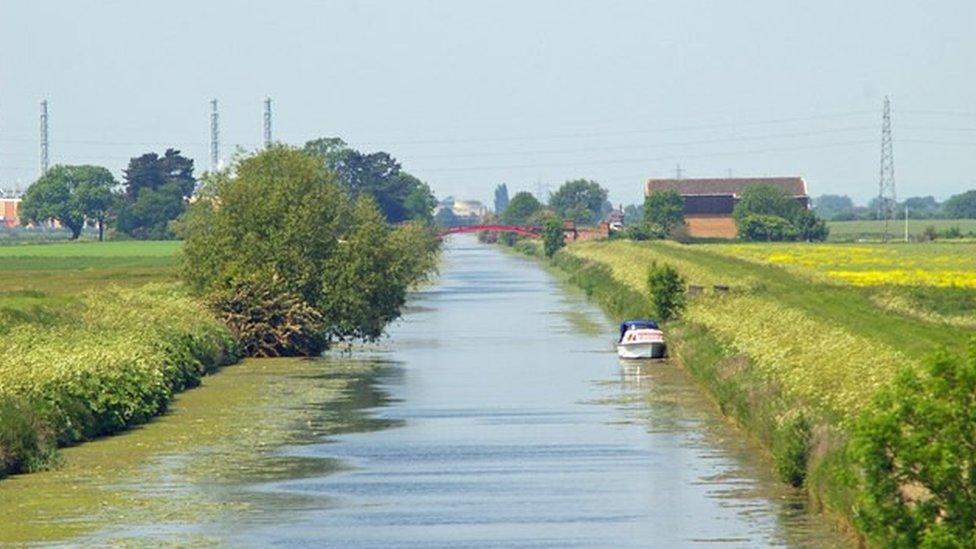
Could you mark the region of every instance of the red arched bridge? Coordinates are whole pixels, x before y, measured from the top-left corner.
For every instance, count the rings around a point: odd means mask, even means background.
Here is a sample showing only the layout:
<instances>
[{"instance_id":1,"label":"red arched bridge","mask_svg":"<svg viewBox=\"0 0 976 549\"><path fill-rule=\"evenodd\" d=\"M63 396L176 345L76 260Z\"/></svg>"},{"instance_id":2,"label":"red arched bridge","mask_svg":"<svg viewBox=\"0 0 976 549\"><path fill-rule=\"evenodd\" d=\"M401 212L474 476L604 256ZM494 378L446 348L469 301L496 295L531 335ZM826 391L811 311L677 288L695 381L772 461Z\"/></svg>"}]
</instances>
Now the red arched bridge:
<instances>
[{"instance_id":1,"label":"red arched bridge","mask_svg":"<svg viewBox=\"0 0 976 549\"><path fill-rule=\"evenodd\" d=\"M537 226L519 225L489 224L482 224L480 225L470 225L451 227L440 231L439 236L442 237L453 234L488 232L505 232L518 234L524 236L536 238L540 237L542 228Z\"/></svg>"}]
</instances>

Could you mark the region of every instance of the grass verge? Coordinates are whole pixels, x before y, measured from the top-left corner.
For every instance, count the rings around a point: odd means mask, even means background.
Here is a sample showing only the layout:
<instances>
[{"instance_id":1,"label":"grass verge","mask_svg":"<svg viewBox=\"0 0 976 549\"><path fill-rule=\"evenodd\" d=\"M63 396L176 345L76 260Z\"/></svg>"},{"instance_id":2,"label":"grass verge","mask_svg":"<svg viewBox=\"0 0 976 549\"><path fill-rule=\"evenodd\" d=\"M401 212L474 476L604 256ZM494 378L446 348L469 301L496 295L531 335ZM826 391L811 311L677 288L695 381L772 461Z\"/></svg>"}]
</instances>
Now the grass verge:
<instances>
[{"instance_id":1,"label":"grass verge","mask_svg":"<svg viewBox=\"0 0 976 549\"><path fill-rule=\"evenodd\" d=\"M0 359L0 475L33 471L51 462L56 448L112 433L146 421L164 411L176 392L199 384L201 376L237 358L234 340L228 330L200 305L171 285L151 285L138 289L110 289L90 292L55 314L42 307L22 318L7 317L3 323L5 350Z\"/></svg>"},{"instance_id":2,"label":"grass verge","mask_svg":"<svg viewBox=\"0 0 976 549\"><path fill-rule=\"evenodd\" d=\"M173 264L178 242L132 242L85 242L0 246L0 335L5 343L0 359L0 476L42 468L54 462L57 447L109 434L143 422L164 411L176 391L199 384L201 376L236 357L235 343L227 329L173 283Z\"/></svg>"}]
</instances>

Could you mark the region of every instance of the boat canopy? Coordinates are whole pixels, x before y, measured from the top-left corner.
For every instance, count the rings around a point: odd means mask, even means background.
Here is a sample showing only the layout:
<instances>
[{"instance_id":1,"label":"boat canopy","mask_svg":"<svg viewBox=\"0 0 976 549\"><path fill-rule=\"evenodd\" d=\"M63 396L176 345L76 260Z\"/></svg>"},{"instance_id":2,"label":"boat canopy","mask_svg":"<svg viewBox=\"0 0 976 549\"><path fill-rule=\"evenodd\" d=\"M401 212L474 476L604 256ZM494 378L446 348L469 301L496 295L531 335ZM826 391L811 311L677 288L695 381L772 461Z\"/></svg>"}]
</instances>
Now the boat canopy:
<instances>
[{"instance_id":1,"label":"boat canopy","mask_svg":"<svg viewBox=\"0 0 976 549\"><path fill-rule=\"evenodd\" d=\"M632 329L659 329L658 324L652 320L627 320L620 324L620 332L621 340L626 331Z\"/></svg>"}]
</instances>

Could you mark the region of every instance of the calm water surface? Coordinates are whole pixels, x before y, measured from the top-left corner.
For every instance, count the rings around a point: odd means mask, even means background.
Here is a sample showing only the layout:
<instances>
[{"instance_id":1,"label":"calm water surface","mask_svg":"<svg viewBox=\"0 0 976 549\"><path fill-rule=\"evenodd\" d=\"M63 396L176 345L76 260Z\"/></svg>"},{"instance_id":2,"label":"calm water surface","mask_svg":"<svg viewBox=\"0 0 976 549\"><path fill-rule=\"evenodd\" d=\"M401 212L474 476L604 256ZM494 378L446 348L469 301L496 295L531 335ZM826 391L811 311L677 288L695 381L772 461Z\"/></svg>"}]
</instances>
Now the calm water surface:
<instances>
[{"instance_id":1,"label":"calm water surface","mask_svg":"<svg viewBox=\"0 0 976 549\"><path fill-rule=\"evenodd\" d=\"M379 348L316 360L248 361L207 380L207 388L181 395L172 413L142 429L67 451L64 470L20 477L0 484L0 540L37 541L68 543L197 544L380 547L766 546L831 547L846 544L819 516L806 512L803 498L776 483L744 435L727 425L687 374L667 363L639 369L620 364L610 344L616 327L574 289L561 285L532 262L462 237L449 242L439 282L414 296L403 319Z\"/></svg>"}]
</instances>

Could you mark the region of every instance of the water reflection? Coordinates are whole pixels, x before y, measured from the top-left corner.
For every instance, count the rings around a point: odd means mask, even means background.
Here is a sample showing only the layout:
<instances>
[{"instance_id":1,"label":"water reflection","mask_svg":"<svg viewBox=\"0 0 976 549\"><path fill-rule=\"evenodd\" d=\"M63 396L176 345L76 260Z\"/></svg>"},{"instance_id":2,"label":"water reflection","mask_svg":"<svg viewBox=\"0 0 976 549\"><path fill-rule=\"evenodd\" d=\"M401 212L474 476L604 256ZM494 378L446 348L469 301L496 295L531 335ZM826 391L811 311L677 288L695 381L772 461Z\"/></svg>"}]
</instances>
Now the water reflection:
<instances>
[{"instance_id":1,"label":"water reflection","mask_svg":"<svg viewBox=\"0 0 976 549\"><path fill-rule=\"evenodd\" d=\"M776 535L771 542L797 547L840 547L852 545L853 541L833 530L824 517L812 511L804 494L776 481L770 473L770 463L762 458L764 452L755 442L715 412L715 406L686 371L669 361L645 361L619 360L620 374L619 385L620 392L616 398L604 400L604 404L615 402L629 422L645 427L648 432L662 434L685 433L681 446L700 449L702 458L713 461L717 471L703 476L694 483L708 488L709 497L719 500L724 508L731 509L750 520L761 520L770 513L776 514ZM701 537L691 541L704 541Z\"/></svg>"},{"instance_id":2,"label":"water reflection","mask_svg":"<svg viewBox=\"0 0 976 549\"><path fill-rule=\"evenodd\" d=\"M233 530L235 523L263 522L275 525L297 509L322 509L332 505L327 498L309 498L264 489L271 482L326 475L349 467L337 458L308 457L282 449L319 442L341 433L374 431L398 426L400 421L373 416L368 409L389 404L389 396L377 386L379 378L396 376L395 364L336 357L318 360L293 359L246 361L205 380L203 389L189 391L178 398L169 414L141 428L64 451L64 467L55 471L15 477L0 482L0 542L55 541L81 536L97 543L141 540L192 542L221 539L219 535L190 535L209 528Z\"/></svg>"}]
</instances>

